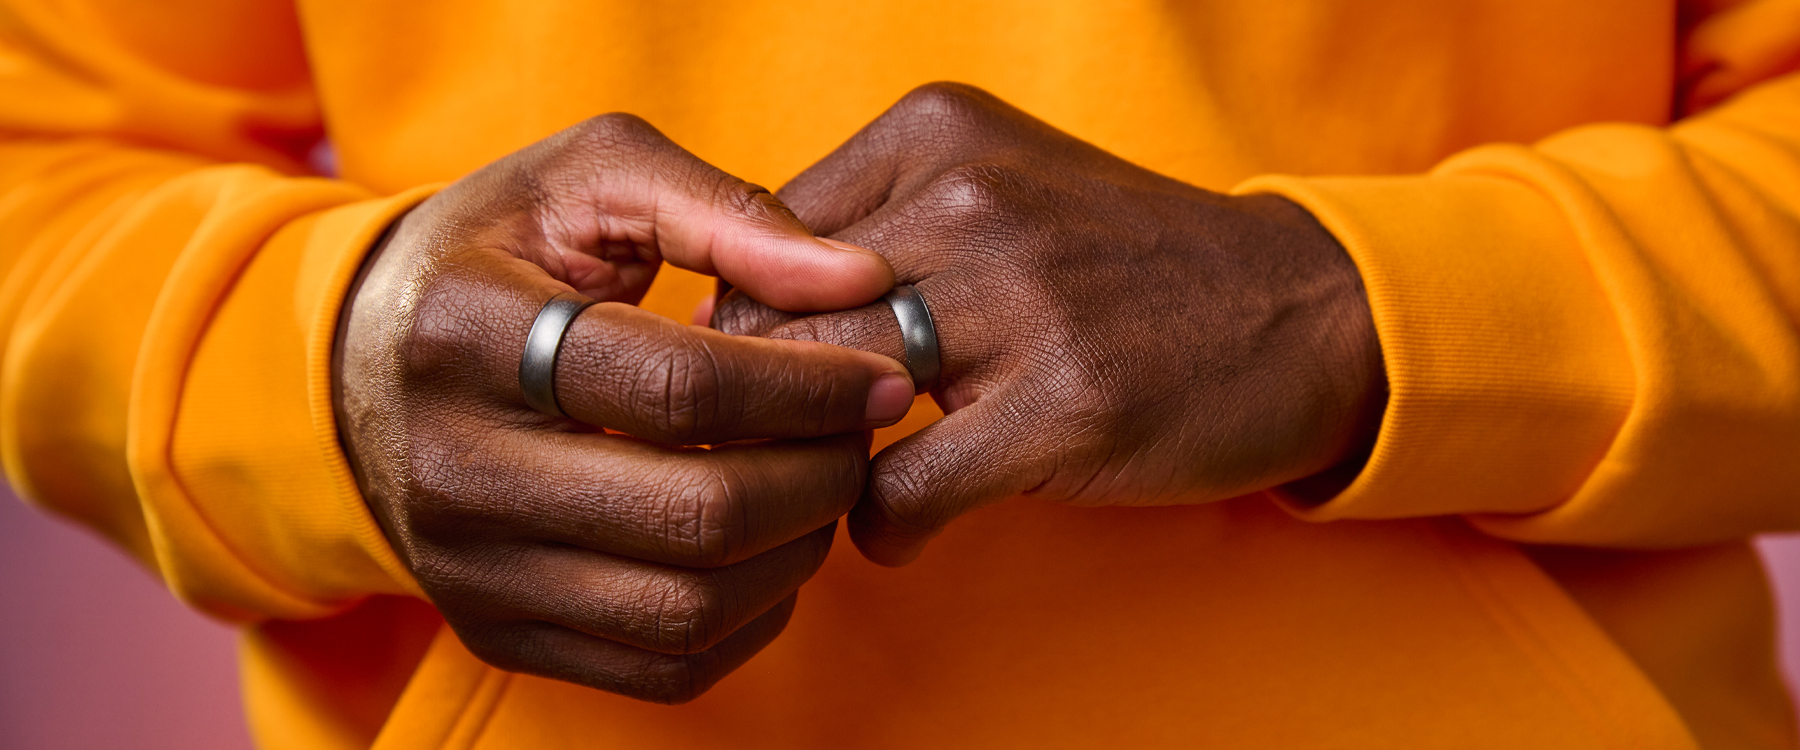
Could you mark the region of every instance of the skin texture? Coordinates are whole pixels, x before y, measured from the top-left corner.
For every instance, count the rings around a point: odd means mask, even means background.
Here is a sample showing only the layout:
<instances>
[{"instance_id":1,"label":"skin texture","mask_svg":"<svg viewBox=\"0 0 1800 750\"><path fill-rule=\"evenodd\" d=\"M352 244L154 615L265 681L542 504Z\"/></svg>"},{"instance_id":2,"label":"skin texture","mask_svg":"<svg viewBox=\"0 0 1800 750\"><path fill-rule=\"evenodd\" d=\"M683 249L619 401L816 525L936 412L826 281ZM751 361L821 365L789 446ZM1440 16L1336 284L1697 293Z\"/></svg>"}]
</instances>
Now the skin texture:
<instances>
[{"instance_id":1,"label":"skin texture","mask_svg":"<svg viewBox=\"0 0 1800 750\"><path fill-rule=\"evenodd\" d=\"M789 310L836 309L868 303L892 286L892 272L879 255L816 238L769 193L706 165L636 118L611 114L578 125L466 176L398 221L367 264L340 325L336 391L341 435L371 508L419 583L471 651L492 664L659 702L689 701L771 641L794 610L797 588L823 563L837 521L863 493L870 429L903 417L915 390L900 364L886 357L814 343L745 338L676 323L635 308L663 261L719 277ZM566 335L555 375L559 401L572 420L545 416L526 408L516 374L529 327L543 301L571 289L604 301L583 311Z\"/></svg>"},{"instance_id":2,"label":"skin texture","mask_svg":"<svg viewBox=\"0 0 1800 750\"><path fill-rule=\"evenodd\" d=\"M1273 195L1219 195L1152 173L1069 136L979 90L952 83L919 88L779 192L782 199L816 232L877 251L893 265L899 283L916 285L931 307L942 348L942 375L931 393L949 416L876 455L866 493L850 515L851 538L869 559L892 566L907 563L949 522L976 508L1020 494L1085 505L1200 503L1285 485L1300 497L1328 496L1367 453L1386 398L1381 356L1360 275L1343 248L1303 208ZM801 317L758 302L757 292L739 287L717 301L712 322L724 332L823 342L904 358L897 322L885 302L837 313Z\"/></svg>"}]
</instances>

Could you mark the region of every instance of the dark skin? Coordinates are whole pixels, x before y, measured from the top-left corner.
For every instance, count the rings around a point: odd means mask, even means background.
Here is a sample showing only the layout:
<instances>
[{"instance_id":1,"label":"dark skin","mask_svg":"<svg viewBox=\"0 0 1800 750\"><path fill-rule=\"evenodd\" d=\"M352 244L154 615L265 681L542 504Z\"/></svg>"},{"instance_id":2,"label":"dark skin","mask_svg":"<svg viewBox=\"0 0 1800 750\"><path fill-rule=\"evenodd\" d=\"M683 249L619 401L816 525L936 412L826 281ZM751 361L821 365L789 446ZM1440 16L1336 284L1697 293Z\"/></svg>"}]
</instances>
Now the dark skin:
<instances>
[{"instance_id":1,"label":"dark skin","mask_svg":"<svg viewBox=\"0 0 1800 750\"><path fill-rule=\"evenodd\" d=\"M689 701L772 641L794 610L797 589L824 561L838 519L853 505L867 479L868 429L903 417L915 390L900 364L885 357L814 343L747 338L681 325L634 307L663 261L725 278L791 309L831 309L873 300L893 283L885 262L865 250L819 241L767 192L705 164L635 117L611 115L580 124L469 175L404 216L370 259L340 324L336 393L341 434L369 506L424 591L470 650L490 664L659 702ZM584 311L567 333L555 374L560 405L572 418L552 418L525 407L517 369L529 325L545 299L571 289L605 301Z\"/></svg>"},{"instance_id":2,"label":"dark skin","mask_svg":"<svg viewBox=\"0 0 1800 750\"><path fill-rule=\"evenodd\" d=\"M792 614L796 590L823 562L838 517L848 513L854 541L870 560L903 565L957 515L1020 493L1085 504L1199 503L1281 485L1324 493L1369 445L1385 394L1379 348L1357 271L1340 246L1304 210L1276 196L1219 196L1143 170L1062 133L973 88L940 84L920 88L774 197L704 164L634 117L610 115L573 127L471 174L404 217L373 256L340 324L336 393L343 440L373 512L425 591L471 651L491 664L658 702L690 701L770 642ZM950 416L868 460L867 429L899 420L912 394L894 316L877 298L896 282L916 284L931 304L943 346L943 376L932 393ZM570 288L609 302L588 309L569 331L556 373L566 420L527 410L516 377L527 329L543 300ZM730 288L712 319L723 332L679 325L634 308L662 261L720 277Z\"/></svg>"},{"instance_id":3,"label":"dark skin","mask_svg":"<svg viewBox=\"0 0 1800 750\"><path fill-rule=\"evenodd\" d=\"M1369 449L1386 399L1382 358L1359 272L1338 242L1300 206L1273 195L1226 196L1157 175L1080 141L975 88L952 84L922 86L778 193L816 232L880 252L894 267L898 283L916 285L931 307L942 348L942 376L931 393L949 416L876 455L866 493L849 516L852 539L869 560L904 565L958 515L1022 494L1081 505L1138 505L1209 502L1285 485L1302 498L1323 498L1342 485ZM897 322L884 302L840 313L797 317L756 301L754 293L737 289L719 301L712 320L724 332L823 342L905 358Z\"/></svg>"}]
</instances>

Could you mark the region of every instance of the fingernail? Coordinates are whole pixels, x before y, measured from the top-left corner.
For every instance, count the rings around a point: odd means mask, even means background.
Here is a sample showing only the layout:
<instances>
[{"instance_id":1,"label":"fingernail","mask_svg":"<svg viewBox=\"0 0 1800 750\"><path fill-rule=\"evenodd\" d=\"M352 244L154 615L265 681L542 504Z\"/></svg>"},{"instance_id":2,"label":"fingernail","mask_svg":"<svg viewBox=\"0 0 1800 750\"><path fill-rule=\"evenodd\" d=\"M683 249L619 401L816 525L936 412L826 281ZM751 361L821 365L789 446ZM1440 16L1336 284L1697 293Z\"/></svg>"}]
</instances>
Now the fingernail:
<instances>
[{"instance_id":1,"label":"fingernail","mask_svg":"<svg viewBox=\"0 0 1800 750\"><path fill-rule=\"evenodd\" d=\"M885 426L898 421L907 414L914 399L914 389L909 377L896 373L888 373L881 376L872 384L869 394L865 417L869 427Z\"/></svg>"}]
</instances>

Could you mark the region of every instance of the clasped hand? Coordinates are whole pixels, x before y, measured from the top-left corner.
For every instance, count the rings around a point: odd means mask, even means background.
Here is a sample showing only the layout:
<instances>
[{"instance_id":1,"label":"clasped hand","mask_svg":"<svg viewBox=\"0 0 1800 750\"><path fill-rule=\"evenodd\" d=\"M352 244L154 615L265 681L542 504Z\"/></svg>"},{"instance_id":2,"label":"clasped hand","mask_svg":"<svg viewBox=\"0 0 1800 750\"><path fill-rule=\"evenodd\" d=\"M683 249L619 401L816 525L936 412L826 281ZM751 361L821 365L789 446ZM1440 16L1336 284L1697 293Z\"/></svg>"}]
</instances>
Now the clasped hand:
<instances>
[{"instance_id":1,"label":"clasped hand","mask_svg":"<svg viewBox=\"0 0 1800 750\"><path fill-rule=\"evenodd\" d=\"M862 554L881 564L905 564L961 513L1022 493L1080 504L1201 503L1324 476L1367 449L1386 386L1361 279L1341 247L1301 208L1279 197L1214 194L1131 165L970 87L936 84L917 90L774 196L703 163L636 118L612 114L575 126L467 176L404 216L372 255L340 326L337 399L343 440L371 508L421 586L471 651L494 665L666 703L691 700L775 638L794 609L797 588L821 566L841 515ZM930 304L942 346L942 375L931 393L949 416L868 459L868 430L902 418L912 396L896 320L879 297L896 283L915 284ZM601 300L570 327L555 374L558 399L572 419L550 418L526 408L516 370L531 321L545 299L571 289ZM716 330L678 324L634 308L663 262L721 278L731 289L711 315Z\"/></svg>"}]
</instances>

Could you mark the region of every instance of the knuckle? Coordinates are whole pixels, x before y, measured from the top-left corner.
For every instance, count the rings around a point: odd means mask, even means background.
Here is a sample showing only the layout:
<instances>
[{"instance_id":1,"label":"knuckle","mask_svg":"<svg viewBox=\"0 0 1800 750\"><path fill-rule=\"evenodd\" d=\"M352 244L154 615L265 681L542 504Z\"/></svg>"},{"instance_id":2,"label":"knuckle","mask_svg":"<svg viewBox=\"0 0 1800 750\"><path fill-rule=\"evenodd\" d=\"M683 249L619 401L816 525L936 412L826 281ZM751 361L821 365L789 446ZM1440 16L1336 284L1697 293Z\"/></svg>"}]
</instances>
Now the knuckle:
<instances>
[{"instance_id":1,"label":"knuckle","mask_svg":"<svg viewBox=\"0 0 1800 750\"><path fill-rule=\"evenodd\" d=\"M942 520L928 493L927 483L915 473L903 470L884 469L873 472L868 485L868 494L873 508L887 525L902 534L913 535L930 533L942 525Z\"/></svg>"},{"instance_id":2,"label":"knuckle","mask_svg":"<svg viewBox=\"0 0 1800 750\"><path fill-rule=\"evenodd\" d=\"M642 412L648 415L651 429L658 434L646 436L680 444L704 442L718 424L721 407L719 389L723 380L722 365L715 353L701 342L675 341L658 356L646 359L647 371L632 380L632 386L637 392L633 400Z\"/></svg>"},{"instance_id":3,"label":"knuckle","mask_svg":"<svg viewBox=\"0 0 1800 750\"><path fill-rule=\"evenodd\" d=\"M941 155L956 150L955 144L969 140L993 124L990 119L998 100L980 89L964 84L940 81L922 85L910 91L872 123L865 133L885 150L902 150L914 153L935 153Z\"/></svg>"},{"instance_id":4,"label":"knuckle","mask_svg":"<svg viewBox=\"0 0 1800 750\"><path fill-rule=\"evenodd\" d=\"M1013 167L988 161L962 164L949 168L932 180L923 193L924 205L936 213L984 215L1002 213L1009 207L1010 196L1017 192L1023 180Z\"/></svg>"},{"instance_id":5,"label":"knuckle","mask_svg":"<svg viewBox=\"0 0 1800 750\"><path fill-rule=\"evenodd\" d=\"M659 130L641 118L627 113L614 112L595 116L566 129L541 143L539 172L527 176L527 180L541 196L539 202L550 202L548 196L579 193L593 178L596 172L626 174L643 168L643 158L670 151L676 148Z\"/></svg>"},{"instance_id":6,"label":"knuckle","mask_svg":"<svg viewBox=\"0 0 1800 750\"><path fill-rule=\"evenodd\" d=\"M454 617L473 597L470 582L477 577L466 562L454 555L431 549L427 549L425 545L414 545L408 555L409 570L438 608L448 617Z\"/></svg>"},{"instance_id":7,"label":"knuckle","mask_svg":"<svg viewBox=\"0 0 1800 750\"><path fill-rule=\"evenodd\" d=\"M728 335L741 336L752 336L761 334L766 328L761 322L762 313L759 307L760 303L755 303L740 295L731 295L717 301L708 324L713 328Z\"/></svg>"},{"instance_id":8,"label":"knuckle","mask_svg":"<svg viewBox=\"0 0 1800 750\"><path fill-rule=\"evenodd\" d=\"M408 527L425 537L448 542L488 526L487 509L481 504L470 500L469 473L461 469L474 462L474 448L452 440L424 438L410 440L406 448L406 473L400 480L404 492ZM471 472L478 477L482 472Z\"/></svg>"},{"instance_id":9,"label":"knuckle","mask_svg":"<svg viewBox=\"0 0 1800 750\"><path fill-rule=\"evenodd\" d=\"M994 97L982 89L966 84L947 81L937 81L921 85L908 92L893 108L911 119L944 122L962 122L972 120L994 101Z\"/></svg>"},{"instance_id":10,"label":"knuckle","mask_svg":"<svg viewBox=\"0 0 1800 750\"><path fill-rule=\"evenodd\" d=\"M408 569L446 618L467 622L489 621L499 612L530 606L540 596L538 584L523 575L517 556L501 545L458 543L428 543L413 545L408 554Z\"/></svg>"},{"instance_id":11,"label":"knuckle","mask_svg":"<svg viewBox=\"0 0 1800 750\"><path fill-rule=\"evenodd\" d=\"M725 593L709 576L682 574L664 584L657 607L655 641L669 651L680 654L694 654L708 649L724 636L727 610Z\"/></svg>"},{"instance_id":12,"label":"knuckle","mask_svg":"<svg viewBox=\"0 0 1800 750\"><path fill-rule=\"evenodd\" d=\"M740 292L734 290L718 302L711 321L715 329L730 335L745 336L762 336L778 326L796 319L794 314L779 310L762 303Z\"/></svg>"},{"instance_id":13,"label":"knuckle","mask_svg":"<svg viewBox=\"0 0 1800 750\"><path fill-rule=\"evenodd\" d=\"M719 187L713 192L719 205L731 213L744 218L767 225L794 224L798 222L793 213L775 194L762 186L720 173Z\"/></svg>"},{"instance_id":14,"label":"knuckle","mask_svg":"<svg viewBox=\"0 0 1800 750\"><path fill-rule=\"evenodd\" d=\"M688 562L688 567L704 568L719 567L735 560L743 546L748 526L743 499L746 491L744 480L735 472L728 471L696 480L674 512L666 538L671 542L673 556Z\"/></svg>"},{"instance_id":15,"label":"knuckle","mask_svg":"<svg viewBox=\"0 0 1800 750\"><path fill-rule=\"evenodd\" d=\"M612 112L589 118L571 129L583 144L614 150L630 150L660 143L662 135L655 127L640 117L625 112Z\"/></svg>"},{"instance_id":16,"label":"knuckle","mask_svg":"<svg viewBox=\"0 0 1800 750\"><path fill-rule=\"evenodd\" d=\"M482 291L473 285L459 282L452 274L433 280L413 302L399 344L400 375L405 382L416 384L440 384L469 376L470 353L477 348L485 328L480 311L484 308Z\"/></svg>"}]
</instances>

